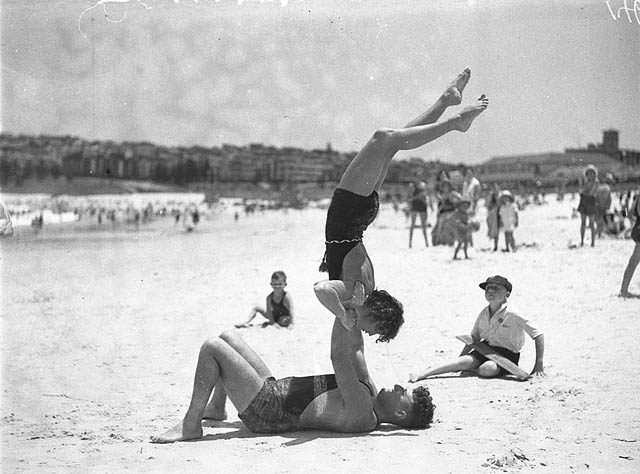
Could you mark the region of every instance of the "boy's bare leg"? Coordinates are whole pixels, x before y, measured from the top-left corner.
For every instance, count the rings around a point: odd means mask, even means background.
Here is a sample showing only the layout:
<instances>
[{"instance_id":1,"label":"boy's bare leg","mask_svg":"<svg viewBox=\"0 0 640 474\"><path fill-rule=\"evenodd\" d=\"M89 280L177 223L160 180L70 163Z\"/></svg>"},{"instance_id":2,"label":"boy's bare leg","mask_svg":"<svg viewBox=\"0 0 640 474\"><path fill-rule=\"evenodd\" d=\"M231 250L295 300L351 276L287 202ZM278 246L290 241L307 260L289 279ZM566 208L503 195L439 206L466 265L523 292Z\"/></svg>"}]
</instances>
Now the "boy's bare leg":
<instances>
[{"instance_id":1,"label":"boy's bare leg","mask_svg":"<svg viewBox=\"0 0 640 474\"><path fill-rule=\"evenodd\" d=\"M229 331L225 331L219 337L226 342L246 360L263 380L273 375L259 355L248 345L244 339L234 332ZM216 384L211 398L204 411L203 419L224 420L227 418L227 413L225 408L227 396L224 388L221 383Z\"/></svg>"},{"instance_id":2,"label":"boy's bare leg","mask_svg":"<svg viewBox=\"0 0 640 474\"><path fill-rule=\"evenodd\" d=\"M217 382L221 380L238 412L244 411L262 388L264 381L250 364L240 354L221 338L205 341L200 350L197 364L191 401L184 419L174 427L159 436L152 436L151 441L155 443L169 443L197 439L201 438L203 434L201 423L206 405Z\"/></svg>"},{"instance_id":3,"label":"boy's bare leg","mask_svg":"<svg viewBox=\"0 0 640 474\"><path fill-rule=\"evenodd\" d=\"M481 364L472 355L462 355L455 360L426 370L423 374L411 375L410 376L409 382L416 382L431 376L454 372L476 369Z\"/></svg>"},{"instance_id":4,"label":"boy's bare leg","mask_svg":"<svg viewBox=\"0 0 640 474\"><path fill-rule=\"evenodd\" d=\"M447 107L460 104L462 100L462 93L470 78L471 70L467 67L457 76L433 105L426 111L408 123L405 127L406 128L433 123L438 120Z\"/></svg>"},{"instance_id":5,"label":"boy's bare leg","mask_svg":"<svg viewBox=\"0 0 640 474\"><path fill-rule=\"evenodd\" d=\"M254 307L251 311L247 319L243 322L236 324L235 325L236 328L245 328L249 326L251 322L256 316L257 314L261 314L262 316L267 317L267 311L259 307Z\"/></svg>"}]
</instances>

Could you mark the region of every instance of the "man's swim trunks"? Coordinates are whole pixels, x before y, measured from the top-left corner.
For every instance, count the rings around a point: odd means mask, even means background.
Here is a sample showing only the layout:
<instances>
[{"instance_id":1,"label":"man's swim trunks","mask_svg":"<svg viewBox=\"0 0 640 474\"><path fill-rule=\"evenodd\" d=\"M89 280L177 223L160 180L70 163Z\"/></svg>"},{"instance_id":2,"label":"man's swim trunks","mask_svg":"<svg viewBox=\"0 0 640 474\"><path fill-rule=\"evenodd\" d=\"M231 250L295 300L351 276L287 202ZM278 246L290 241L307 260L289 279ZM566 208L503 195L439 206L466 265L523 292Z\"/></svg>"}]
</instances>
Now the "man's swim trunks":
<instances>
[{"instance_id":1,"label":"man's swim trunks","mask_svg":"<svg viewBox=\"0 0 640 474\"><path fill-rule=\"evenodd\" d=\"M252 432L261 433L276 433L300 430L300 416L308 405L318 396L337 387L337 383L334 374L323 375L300 377L289 377L277 380L272 377L266 379L262 388L246 409L238 416Z\"/></svg>"},{"instance_id":2,"label":"man's swim trunks","mask_svg":"<svg viewBox=\"0 0 640 474\"><path fill-rule=\"evenodd\" d=\"M370 196L362 196L343 189L337 188L334 192L327 214L325 230L325 242L326 246L325 259L330 280L336 280L340 279L344 259L351 249L362 241L364 231L376 218L379 207L379 199L378 194L375 190Z\"/></svg>"}]
</instances>

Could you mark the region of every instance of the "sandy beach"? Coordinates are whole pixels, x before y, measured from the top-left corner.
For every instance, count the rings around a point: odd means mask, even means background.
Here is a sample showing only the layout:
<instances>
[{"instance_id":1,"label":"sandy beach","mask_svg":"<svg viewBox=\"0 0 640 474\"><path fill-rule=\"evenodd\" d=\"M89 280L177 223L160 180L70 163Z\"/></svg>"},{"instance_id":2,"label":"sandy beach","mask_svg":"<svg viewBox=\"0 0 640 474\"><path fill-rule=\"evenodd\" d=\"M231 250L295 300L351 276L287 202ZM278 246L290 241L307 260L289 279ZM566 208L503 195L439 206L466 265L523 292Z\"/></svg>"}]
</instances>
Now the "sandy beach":
<instances>
[{"instance_id":1,"label":"sandy beach","mask_svg":"<svg viewBox=\"0 0 640 474\"><path fill-rule=\"evenodd\" d=\"M407 382L409 373L457 356L462 346L454 336L467 333L485 302L478 283L494 273L507 276L515 286L509 302L544 330L546 377L520 382L504 379L486 380L454 374L425 381L437 406L433 426L418 432L385 425L373 433L352 435L323 432L298 432L281 435L257 435L244 428L230 402L228 421L206 423L203 441L165 445L149 444L149 435L162 433L180 420L188 404L199 346L206 337L217 335L245 317L252 306L265 300L271 271L285 270L298 315L294 330L255 327L239 330L271 367L276 377L332 372L328 351L332 317L316 300L311 285L326 275L316 271L322 257L325 210L255 212L234 222L231 212L204 219L194 233L176 232L169 219L140 230L86 231L47 227L37 236L29 230L0 242L2 299L2 473L113 473L118 472L187 473L347 473L370 469L381 472L428 473L522 472L573 473L640 473L640 382L637 376L640 300L624 300L617 296L623 271L633 247L631 241L606 238L583 248L570 249L567 243L579 241L579 220L570 218L575 201L557 202L548 197L548 204L522 210L515 240L523 245L517 253L490 252L484 221L468 260L452 261L452 247L423 248L420 234L414 236L414 248L409 249L406 217L386 204L364 238L375 266L377 285L398 297L404 303L406 324L390 344L375 344L373 337L365 340L368 366L379 388ZM529 371L533 365L534 344L528 339L519 365ZM630 291L640 293L640 275L635 275Z\"/></svg>"}]
</instances>

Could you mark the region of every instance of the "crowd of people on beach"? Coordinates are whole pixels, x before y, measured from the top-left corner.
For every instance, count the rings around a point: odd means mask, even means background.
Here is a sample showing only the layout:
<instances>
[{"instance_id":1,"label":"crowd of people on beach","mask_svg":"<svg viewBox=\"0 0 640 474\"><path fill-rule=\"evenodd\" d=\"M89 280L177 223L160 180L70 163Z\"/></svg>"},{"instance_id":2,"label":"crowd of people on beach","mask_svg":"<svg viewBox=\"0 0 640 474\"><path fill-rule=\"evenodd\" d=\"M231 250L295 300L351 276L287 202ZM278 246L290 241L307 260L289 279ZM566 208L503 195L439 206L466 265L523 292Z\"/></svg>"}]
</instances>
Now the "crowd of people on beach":
<instances>
[{"instance_id":1,"label":"crowd of people on beach","mask_svg":"<svg viewBox=\"0 0 640 474\"><path fill-rule=\"evenodd\" d=\"M405 322L404 306L398 299L376 285L374 267L363 241L364 233L377 217L380 205L379 194L391 162L398 151L417 149L453 131L465 132L490 103L484 94L449 118L441 119L445 110L462 102L462 94L472 74L468 67L457 76L430 108L399 129L378 128L349 164L332 195L325 222L325 250L319 270L329 275L312 287L317 300L333 317L330 351L334 373L275 379L266 364L236 331L225 331L200 346L189 407L181 421L164 433L150 437L153 443L169 443L203 438L202 420L225 420L227 397L234 404L244 425L255 433L280 433L304 429L343 432L371 432L384 422L408 429L424 429L433 422L435 406L424 379L450 372L471 372L483 378L544 376L544 332L524 314L507 304L515 286L504 275L477 276L487 304L480 310L459 357L409 374L410 389L400 385L378 390L365 361L363 333L376 337L377 343L393 341ZM431 193L423 180L410 184L406 198L410 248L417 219L425 246L429 246L428 211L436 213L430 244L453 246L456 260L461 250L466 260L479 228L479 202L485 198L487 234L497 252L501 232L504 237L504 252L517 252L515 232L519 225L519 211L532 202L543 203L546 197L538 192L533 197L496 186L485 190L470 167L464 169L462 183L454 183L447 171L439 174ZM633 221L633 225L618 221L618 233L627 230L635 246L624 273L620 297L637 297L629 292L629 284L640 259L640 194L625 193L618 200L619 210L615 208L609 174L600 183L596 167L588 165L584 172L576 211L580 216L580 246L584 246L587 226L590 230L591 246L616 223L616 214ZM174 215L175 225L182 225L187 232L194 230L201 218L198 203L155 206L150 202L138 207L124 201L107 207L93 203L72 208L78 219L95 219L98 225L114 225L119 219L137 226L157 216ZM270 276L271 292L267 295L264 306L254 306L246 319L236 324L236 329L248 328L259 314L266 319L261 325L292 329L296 325L293 298L286 290L288 276L280 269ZM529 374L517 366L526 336L535 341L535 365ZM0 208L0 230L10 236L11 216L3 204Z\"/></svg>"}]
</instances>

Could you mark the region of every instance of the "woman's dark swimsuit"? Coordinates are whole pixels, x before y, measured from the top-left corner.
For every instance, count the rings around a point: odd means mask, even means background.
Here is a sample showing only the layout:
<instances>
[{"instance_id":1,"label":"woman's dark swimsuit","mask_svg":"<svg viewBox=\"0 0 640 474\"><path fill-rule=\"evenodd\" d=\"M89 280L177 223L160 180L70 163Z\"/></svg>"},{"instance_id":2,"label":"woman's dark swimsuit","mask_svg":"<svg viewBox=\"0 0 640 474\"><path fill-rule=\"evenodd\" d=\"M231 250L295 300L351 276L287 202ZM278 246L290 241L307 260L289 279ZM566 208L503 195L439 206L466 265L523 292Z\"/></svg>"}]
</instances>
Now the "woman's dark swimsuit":
<instances>
[{"instance_id":1,"label":"woman's dark swimsuit","mask_svg":"<svg viewBox=\"0 0 640 474\"><path fill-rule=\"evenodd\" d=\"M410 210L413 212L427 212L427 203L426 196L423 190L415 189L412 194L411 201Z\"/></svg>"},{"instance_id":2,"label":"woman's dark swimsuit","mask_svg":"<svg viewBox=\"0 0 640 474\"><path fill-rule=\"evenodd\" d=\"M276 303L273 296L273 291L270 295L272 310L272 314L274 321L282 326L286 327L291 323L290 312L288 308L284 304L284 299L286 295L286 292L283 293L283 296L280 302Z\"/></svg>"},{"instance_id":3,"label":"woman's dark swimsuit","mask_svg":"<svg viewBox=\"0 0 640 474\"><path fill-rule=\"evenodd\" d=\"M326 250L321 271L329 271L329 280L340 280L343 262L347 254L362 240L364 231L376 218L379 208L379 199L378 194L375 190L368 196L362 196L343 189L337 188L334 192L327 214L325 230Z\"/></svg>"},{"instance_id":4,"label":"woman's dark swimsuit","mask_svg":"<svg viewBox=\"0 0 640 474\"><path fill-rule=\"evenodd\" d=\"M300 417L308 405L317 397L324 393L337 388L337 383L334 374L299 377L289 377L277 380L272 377L266 379L261 390L242 413L238 415L243 422L252 432L263 433L275 433L293 431L303 429L300 424Z\"/></svg>"},{"instance_id":5,"label":"woman's dark swimsuit","mask_svg":"<svg viewBox=\"0 0 640 474\"><path fill-rule=\"evenodd\" d=\"M595 195L580 193L580 200L578 210L581 214L588 215L595 215L596 211L596 200Z\"/></svg>"}]
</instances>

